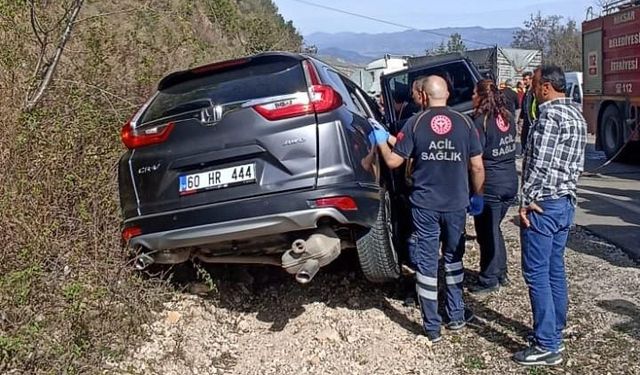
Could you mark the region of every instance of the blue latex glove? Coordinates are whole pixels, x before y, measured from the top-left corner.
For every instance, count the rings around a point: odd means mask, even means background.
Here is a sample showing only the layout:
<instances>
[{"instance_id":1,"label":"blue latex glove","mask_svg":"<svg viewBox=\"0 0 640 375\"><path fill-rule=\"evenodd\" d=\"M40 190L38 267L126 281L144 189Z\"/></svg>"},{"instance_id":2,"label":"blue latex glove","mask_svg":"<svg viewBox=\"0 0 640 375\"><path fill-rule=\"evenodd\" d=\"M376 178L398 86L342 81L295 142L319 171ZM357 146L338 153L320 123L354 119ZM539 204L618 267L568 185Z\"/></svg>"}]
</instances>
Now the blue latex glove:
<instances>
[{"instance_id":1,"label":"blue latex glove","mask_svg":"<svg viewBox=\"0 0 640 375\"><path fill-rule=\"evenodd\" d=\"M484 200L482 195L474 194L470 199L470 204L468 210L468 211L472 216L476 216L482 213L484 206Z\"/></svg>"},{"instance_id":2,"label":"blue latex glove","mask_svg":"<svg viewBox=\"0 0 640 375\"><path fill-rule=\"evenodd\" d=\"M381 144L387 143L390 135L388 131L380 124L374 119L368 119L369 123L374 130L369 134L369 140L373 143L380 145Z\"/></svg>"}]
</instances>

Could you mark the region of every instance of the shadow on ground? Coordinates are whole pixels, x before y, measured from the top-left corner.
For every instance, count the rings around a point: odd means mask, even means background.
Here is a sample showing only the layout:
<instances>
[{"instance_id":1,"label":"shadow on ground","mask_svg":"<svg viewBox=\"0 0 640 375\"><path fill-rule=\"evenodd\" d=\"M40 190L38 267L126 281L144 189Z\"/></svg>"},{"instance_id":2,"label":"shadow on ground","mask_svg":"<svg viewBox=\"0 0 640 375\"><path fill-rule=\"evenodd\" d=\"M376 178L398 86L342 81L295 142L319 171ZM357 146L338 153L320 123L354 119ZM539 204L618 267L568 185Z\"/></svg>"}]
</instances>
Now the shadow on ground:
<instances>
[{"instance_id":1,"label":"shadow on ground","mask_svg":"<svg viewBox=\"0 0 640 375\"><path fill-rule=\"evenodd\" d=\"M622 231L632 234L639 229L635 226L618 227L599 225L592 225L588 226L581 226L579 230L585 231L591 235L591 239L577 240L573 235L576 231L572 231L568 239L567 248L583 254L599 258L615 266L625 268L636 268L640 266L640 258L631 253L627 252L622 253L618 248L621 244L616 244L616 246L612 246L602 239L597 235L592 233L602 233L608 231Z\"/></svg>"},{"instance_id":2,"label":"shadow on ground","mask_svg":"<svg viewBox=\"0 0 640 375\"><path fill-rule=\"evenodd\" d=\"M617 299L615 300L599 301L597 304L600 308L620 316L624 317L626 321L622 323L614 324L613 329L640 341L640 308L632 302L624 300Z\"/></svg>"}]
</instances>

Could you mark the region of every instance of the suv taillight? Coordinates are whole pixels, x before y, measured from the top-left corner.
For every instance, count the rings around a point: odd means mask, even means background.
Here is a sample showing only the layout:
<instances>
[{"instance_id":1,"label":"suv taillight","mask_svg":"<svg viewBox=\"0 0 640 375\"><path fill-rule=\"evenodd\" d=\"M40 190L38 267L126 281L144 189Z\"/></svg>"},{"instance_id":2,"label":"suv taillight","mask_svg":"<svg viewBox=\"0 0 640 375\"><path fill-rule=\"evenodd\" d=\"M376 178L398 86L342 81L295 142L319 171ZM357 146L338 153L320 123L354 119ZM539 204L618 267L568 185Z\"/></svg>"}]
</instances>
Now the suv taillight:
<instances>
[{"instance_id":1,"label":"suv taillight","mask_svg":"<svg viewBox=\"0 0 640 375\"><path fill-rule=\"evenodd\" d=\"M305 59L303 66L309 86L308 96L305 94L297 95L278 101L266 104L257 105L253 107L257 112L267 119L272 121L301 116L313 113L323 113L331 111L341 106L343 102L339 93L334 90L331 86L321 84L313 63Z\"/></svg>"},{"instance_id":2,"label":"suv taillight","mask_svg":"<svg viewBox=\"0 0 640 375\"><path fill-rule=\"evenodd\" d=\"M325 85L314 85L309 89L311 99L305 94L266 104L257 105L253 107L257 112L268 120L272 121L295 117L315 113L324 113L335 109L342 105L342 100L340 96L332 87Z\"/></svg>"},{"instance_id":3,"label":"suv taillight","mask_svg":"<svg viewBox=\"0 0 640 375\"><path fill-rule=\"evenodd\" d=\"M340 95L330 86L324 85L314 85L311 89L312 101L314 109L316 113L322 113L330 111L336 109L342 105L342 99Z\"/></svg>"},{"instance_id":4,"label":"suv taillight","mask_svg":"<svg viewBox=\"0 0 640 375\"><path fill-rule=\"evenodd\" d=\"M121 140L126 147L130 149L134 149L155 144L163 143L168 138L174 127L174 123L172 122L152 127L146 127L143 129L136 129L132 127L131 122L127 122L122 128L121 133Z\"/></svg>"}]
</instances>

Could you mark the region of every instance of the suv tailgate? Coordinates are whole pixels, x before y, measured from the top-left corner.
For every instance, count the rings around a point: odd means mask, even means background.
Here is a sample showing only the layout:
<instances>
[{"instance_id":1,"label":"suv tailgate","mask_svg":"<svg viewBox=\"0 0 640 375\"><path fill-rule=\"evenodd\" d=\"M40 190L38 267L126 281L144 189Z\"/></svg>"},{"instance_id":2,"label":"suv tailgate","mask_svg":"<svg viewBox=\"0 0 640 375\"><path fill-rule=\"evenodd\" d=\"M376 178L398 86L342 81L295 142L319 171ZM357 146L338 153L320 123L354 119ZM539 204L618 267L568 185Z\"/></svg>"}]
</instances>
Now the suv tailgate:
<instances>
[{"instance_id":1,"label":"suv tailgate","mask_svg":"<svg viewBox=\"0 0 640 375\"><path fill-rule=\"evenodd\" d=\"M173 129L166 141L130 151L129 168L137 196L137 215L143 215L291 190L315 188L317 176L317 124L315 113L277 120L268 120L253 108L256 103L273 102L274 98L308 96L307 83L301 59L287 55L265 55L252 58L223 63L172 74L162 81L155 96L136 118L136 129L152 129L160 124L173 123Z\"/></svg>"}]
</instances>

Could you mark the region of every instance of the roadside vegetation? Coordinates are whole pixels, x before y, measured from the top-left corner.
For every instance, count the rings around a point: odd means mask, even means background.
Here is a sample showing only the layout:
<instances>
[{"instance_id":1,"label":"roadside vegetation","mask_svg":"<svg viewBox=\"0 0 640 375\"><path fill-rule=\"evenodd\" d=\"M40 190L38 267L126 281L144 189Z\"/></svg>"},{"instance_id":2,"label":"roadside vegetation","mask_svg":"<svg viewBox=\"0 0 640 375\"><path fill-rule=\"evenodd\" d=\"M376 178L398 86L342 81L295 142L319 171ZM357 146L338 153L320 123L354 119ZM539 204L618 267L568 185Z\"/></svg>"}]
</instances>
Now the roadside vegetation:
<instances>
[{"instance_id":1,"label":"roadside vegetation","mask_svg":"<svg viewBox=\"0 0 640 375\"><path fill-rule=\"evenodd\" d=\"M0 0L0 181L0 295L0 373L95 373L102 362L119 360L128 345L142 333L140 328L151 316L151 312L171 295L171 288L158 280L143 280L132 273L120 244L116 165L122 149L119 139L120 128L153 89L159 78L168 72L196 65L268 50L299 50L302 39L290 23L285 23L270 0L116 0L107 2L72 0L56 1Z\"/></svg>"}]
</instances>

